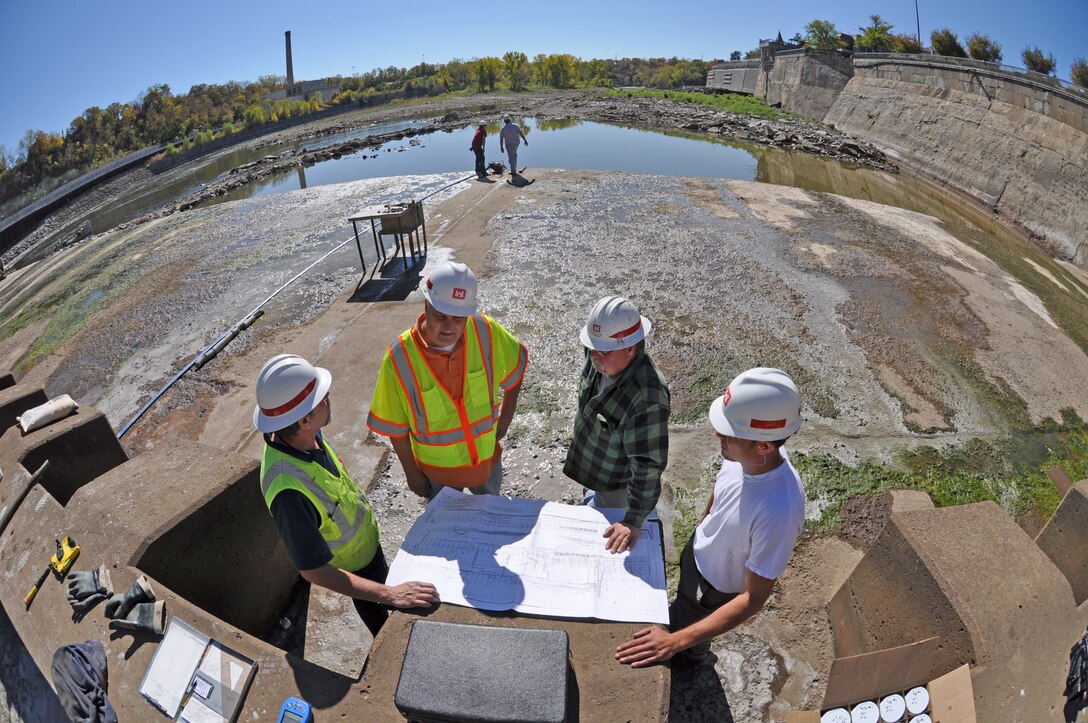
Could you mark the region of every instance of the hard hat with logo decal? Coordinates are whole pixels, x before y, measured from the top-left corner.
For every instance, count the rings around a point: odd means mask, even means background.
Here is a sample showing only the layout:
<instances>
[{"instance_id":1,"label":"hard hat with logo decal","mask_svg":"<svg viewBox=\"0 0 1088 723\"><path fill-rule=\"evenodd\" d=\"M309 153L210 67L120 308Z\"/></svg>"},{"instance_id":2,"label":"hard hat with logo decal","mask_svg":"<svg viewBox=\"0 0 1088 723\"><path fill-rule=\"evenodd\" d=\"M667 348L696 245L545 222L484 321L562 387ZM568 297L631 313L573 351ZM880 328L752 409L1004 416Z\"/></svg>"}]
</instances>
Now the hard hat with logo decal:
<instances>
[{"instance_id":1,"label":"hard hat with logo decal","mask_svg":"<svg viewBox=\"0 0 1088 723\"><path fill-rule=\"evenodd\" d=\"M476 313L476 301L478 285L476 277L466 264L447 261L437 266L428 277L421 282L421 290L425 298L433 308L440 312L451 316L466 317Z\"/></svg>"},{"instance_id":2,"label":"hard hat with logo decal","mask_svg":"<svg viewBox=\"0 0 1088 723\"><path fill-rule=\"evenodd\" d=\"M796 386L790 377L783 371L771 368L754 368L741 373L729 385L725 394L714 401L710 409L709 418L715 430L720 434L737 438L758 441L773 441L782 440L797 432L803 421L800 414L801 398Z\"/></svg>"},{"instance_id":3,"label":"hard hat with logo decal","mask_svg":"<svg viewBox=\"0 0 1088 723\"><path fill-rule=\"evenodd\" d=\"M266 433L276 432L293 424L314 410L326 396L331 386L331 375L328 370L314 366L302 357L291 354L282 354L274 357L265 364L258 377L256 388L257 405L253 413L253 424L260 431Z\"/></svg>"},{"instance_id":4,"label":"hard hat with logo decal","mask_svg":"<svg viewBox=\"0 0 1088 723\"><path fill-rule=\"evenodd\" d=\"M580 339L584 346L592 350L607 352L632 346L645 338L652 328L651 322L639 313L638 309L628 300L619 296L610 296L602 299L596 304L590 313L586 324L580 332Z\"/></svg>"}]
</instances>

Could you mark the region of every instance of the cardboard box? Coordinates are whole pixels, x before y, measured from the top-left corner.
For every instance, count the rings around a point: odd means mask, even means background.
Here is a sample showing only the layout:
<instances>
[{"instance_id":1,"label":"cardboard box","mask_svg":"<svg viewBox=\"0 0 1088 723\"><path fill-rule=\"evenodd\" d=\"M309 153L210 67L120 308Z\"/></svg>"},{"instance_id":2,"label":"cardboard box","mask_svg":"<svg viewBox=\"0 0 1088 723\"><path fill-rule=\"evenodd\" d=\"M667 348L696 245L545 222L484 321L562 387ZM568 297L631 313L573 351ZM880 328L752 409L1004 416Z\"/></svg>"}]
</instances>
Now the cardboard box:
<instances>
[{"instance_id":1,"label":"cardboard box","mask_svg":"<svg viewBox=\"0 0 1088 723\"><path fill-rule=\"evenodd\" d=\"M969 665L965 664L933 680L929 679L933 659L940 638L935 637L919 642L871 653L835 659L832 664L824 700L820 710L849 706L865 700L876 700L893 693L902 693L917 685L926 685L930 695L930 716L934 723L975 723L976 719ZM820 723L820 711L787 712L786 723Z\"/></svg>"}]
</instances>

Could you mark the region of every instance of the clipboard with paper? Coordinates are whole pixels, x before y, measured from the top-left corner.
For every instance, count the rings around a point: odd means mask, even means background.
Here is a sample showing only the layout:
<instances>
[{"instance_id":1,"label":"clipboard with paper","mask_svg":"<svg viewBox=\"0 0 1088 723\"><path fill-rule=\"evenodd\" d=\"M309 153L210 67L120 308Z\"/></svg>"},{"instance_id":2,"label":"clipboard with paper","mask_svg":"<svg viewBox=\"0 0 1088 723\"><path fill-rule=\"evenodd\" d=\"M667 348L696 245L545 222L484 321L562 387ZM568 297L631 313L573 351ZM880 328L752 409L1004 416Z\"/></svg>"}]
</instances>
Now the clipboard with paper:
<instances>
[{"instance_id":1,"label":"clipboard with paper","mask_svg":"<svg viewBox=\"0 0 1088 723\"><path fill-rule=\"evenodd\" d=\"M172 617L140 687L140 693L169 718L190 723L230 723L236 719L257 668L256 662L214 640L175 617Z\"/></svg>"}]
</instances>

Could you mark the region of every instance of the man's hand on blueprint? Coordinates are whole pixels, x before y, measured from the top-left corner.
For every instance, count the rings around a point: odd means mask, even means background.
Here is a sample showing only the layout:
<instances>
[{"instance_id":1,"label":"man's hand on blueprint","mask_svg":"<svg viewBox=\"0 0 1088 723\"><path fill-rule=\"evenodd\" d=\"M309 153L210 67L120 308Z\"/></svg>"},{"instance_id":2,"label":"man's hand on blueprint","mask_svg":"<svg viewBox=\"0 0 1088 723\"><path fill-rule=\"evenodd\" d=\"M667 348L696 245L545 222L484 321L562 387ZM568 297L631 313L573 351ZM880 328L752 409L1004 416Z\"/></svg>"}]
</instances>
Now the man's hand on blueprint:
<instances>
[{"instance_id":1,"label":"man's hand on blueprint","mask_svg":"<svg viewBox=\"0 0 1088 723\"><path fill-rule=\"evenodd\" d=\"M403 609L421 607L428 607L439 602L439 595L434 585L426 582L411 581L387 588L387 597L382 602L393 607Z\"/></svg>"},{"instance_id":2,"label":"man's hand on blueprint","mask_svg":"<svg viewBox=\"0 0 1088 723\"><path fill-rule=\"evenodd\" d=\"M605 546L606 549L615 554L624 552L634 547L638 540L641 532L641 528L626 524L622 522L618 522L611 525L604 531L603 535L607 540Z\"/></svg>"},{"instance_id":3,"label":"man's hand on blueprint","mask_svg":"<svg viewBox=\"0 0 1088 723\"><path fill-rule=\"evenodd\" d=\"M676 636L657 626L651 626L636 632L631 640L618 646L615 657L620 662L636 668L643 667L668 660L682 649L677 641Z\"/></svg>"}]
</instances>

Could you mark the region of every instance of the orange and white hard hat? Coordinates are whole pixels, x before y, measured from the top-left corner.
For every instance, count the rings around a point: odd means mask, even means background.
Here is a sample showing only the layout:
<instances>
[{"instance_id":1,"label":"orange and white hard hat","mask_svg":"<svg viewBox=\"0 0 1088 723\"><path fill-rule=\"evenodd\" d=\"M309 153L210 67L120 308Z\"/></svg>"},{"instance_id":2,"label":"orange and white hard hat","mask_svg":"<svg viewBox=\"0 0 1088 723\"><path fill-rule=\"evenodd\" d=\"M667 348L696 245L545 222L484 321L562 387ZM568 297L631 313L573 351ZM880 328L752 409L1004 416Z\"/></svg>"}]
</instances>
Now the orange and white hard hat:
<instances>
[{"instance_id":1,"label":"orange and white hard hat","mask_svg":"<svg viewBox=\"0 0 1088 723\"><path fill-rule=\"evenodd\" d=\"M267 361L258 377L256 388L257 405L253 413L253 424L262 433L271 433L286 428L314 410L327 395L331 386L331 373L326 369L314 366L302 357L292 354L280 354Z\"/></svg>"},{"instance_id":2,"label":"orange and white hard hat","mask_svg":"<svg viewBox=\"0 0 1088 723\"><path fill-rule=\"evenodd\" d=\"M426 300L439 312L452 316L467 317L476 313L476 303L478 283L474 274L466 264L446 261L436 267L421 283L420 288Z\"/></svg>"},{"instance_id":3,"label":"orange and white hard hat","mask_svg":"<svg viewBox=\"0 0 1088 723\"><path fill-rule=\"evenodd\" d=\"M729 385L724 395L718 398L711 404L709 418L715 430L720 434L737 438L758 441L772 441L783 440L797 432L803 421L800 413L801 399L796 385L785 372L772 368L752 368L738 375Z\"/></svg>"},{"instance_id":4,"label":"orange and white hard hat","mask_svg":"<svg viewBox=\"0 0 1088 723\"><path fill-rule=\"evenodd\" d=\"M618 296L611 296L601 299L591 310L586 324L580 332L580 339L583 345L592 350L607 352L632 346L645 339L652 327L651 322L639 313L638 309L626 298Z\"/></svg>"}]
</instances>

